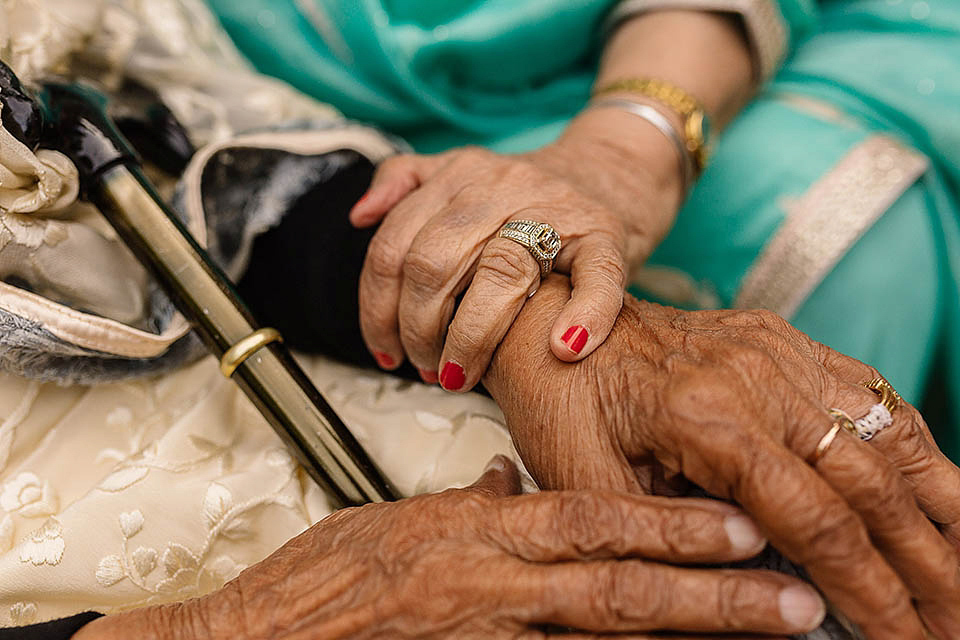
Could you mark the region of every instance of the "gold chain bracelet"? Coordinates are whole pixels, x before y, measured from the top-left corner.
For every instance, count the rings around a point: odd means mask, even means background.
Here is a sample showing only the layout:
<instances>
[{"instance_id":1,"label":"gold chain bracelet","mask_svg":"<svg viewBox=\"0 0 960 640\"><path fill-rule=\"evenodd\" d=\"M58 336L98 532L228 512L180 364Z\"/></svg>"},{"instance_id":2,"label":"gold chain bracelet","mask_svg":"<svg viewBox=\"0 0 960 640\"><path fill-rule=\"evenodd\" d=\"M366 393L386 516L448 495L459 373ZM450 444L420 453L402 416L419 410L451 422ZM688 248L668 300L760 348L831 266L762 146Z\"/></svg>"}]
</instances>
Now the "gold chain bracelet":
<instances>
[{"instance_id":1,"label":"gold chain bracelet","mask_svg":"<svg viewBox=\"0 0 960 640\"><path fill-rule=\"evenodd\" d=\"M651 78L624 78L605 85L594 91L593 98L616 93L635 93L659 102L678 113L684 121L684 134L687 151L691 154L697 173L701 173L707 165L709 154L709 125L704 108L698 100L684 90L666 82Z\"/></svg>"}]
</instances>

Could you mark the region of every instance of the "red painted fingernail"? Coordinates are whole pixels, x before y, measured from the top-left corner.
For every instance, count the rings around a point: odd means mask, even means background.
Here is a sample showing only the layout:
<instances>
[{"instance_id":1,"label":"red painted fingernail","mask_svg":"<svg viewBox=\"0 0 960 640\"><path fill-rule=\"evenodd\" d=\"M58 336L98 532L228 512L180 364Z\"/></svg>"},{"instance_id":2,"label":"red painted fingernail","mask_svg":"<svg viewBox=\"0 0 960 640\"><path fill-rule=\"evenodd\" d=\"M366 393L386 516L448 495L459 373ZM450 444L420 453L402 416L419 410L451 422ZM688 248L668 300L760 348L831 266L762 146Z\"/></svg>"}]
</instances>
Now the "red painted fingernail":
<instances>
[{"instance_id":1,"label":"red painted fingernail","mask_svg":"<svg viewBox=\"0 0 960 640\"><path fill-rule=\"evenodd\" d=\"M576 354L580 353L585 345L589 337L588 331L580 325L576 325L569 328L563 335L561 339L567 346L570 350Z\"/></svg>"},{"instance_id":2,"label":"red painted fingernail","mask_svg":"<svg viewBox=\"0 0 960 640\"><path fill-rule=\"evenodd\" d=\"M351 213L363 203L369 196L369 191L362 196L357 200L351 208Z\"/></svg>"},{"instance_id":3,"label":"red painted fingernail","mask_svg":"<svg viewBox=\"0 0 960 640\"><path fill-rule=\"evenodd\" d=\"M374 351L373 355L379 366L383 368L392 368L395 364L395 360L388 354L384 352Z\"/></svg>"},{"instance_id":4,"label":"red painted fingernail","mask_svg":"<svg viewBox=\"0 0 960 640\"><path fill-rule=\"evenodd\" d=\"M441 386L445 389L453 391L459 390L463 385L465 381L465 374L462 366L452 361L448 361L444 366L440 374L439 378Z\"/></svg>"},{"instance_id":5,"label":"red painted fingernail","mask_svg":"<svg viewBox=\"0 0 960 640\"><path fill-rule=\"evenodd\" d=\"M418 371L423 381L428 384L436 384L438 381L438 372L418 368Z\"/></svg>"}]
</instances>

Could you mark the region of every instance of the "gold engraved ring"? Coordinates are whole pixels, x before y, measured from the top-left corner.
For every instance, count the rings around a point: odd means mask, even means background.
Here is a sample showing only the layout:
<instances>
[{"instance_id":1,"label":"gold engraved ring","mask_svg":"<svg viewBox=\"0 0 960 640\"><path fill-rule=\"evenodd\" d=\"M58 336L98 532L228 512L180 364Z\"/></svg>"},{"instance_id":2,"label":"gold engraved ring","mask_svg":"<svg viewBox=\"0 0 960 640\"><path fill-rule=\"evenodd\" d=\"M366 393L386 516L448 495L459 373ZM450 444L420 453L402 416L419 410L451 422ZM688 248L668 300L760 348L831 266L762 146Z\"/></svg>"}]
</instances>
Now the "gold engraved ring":
<instances>
[{"instance_id":1,"label":"gold engraved ring","mask_svg":"<svg viewBox=\"0 0 960 640\"><path fill-rule=\"evenodd\" d=\"M238 341L223 354L220 361L220 371L227 378L231 377L238 367L251 356L262 348L274 342L283 343L282 335L275 329L267 327L256 331Z\"/></svg>"},{"instance_id":2,"label":"gold engraved ring","mask_svg":"<svg viewBox=\"0 0 960 640\"><path fill-rule=\"evenodd\" d=\"M562 246L561 238L552 226L546 223L529 220L511 220L502 226L497 236L516 242L526 248L540 266L541 279L553 270L554 261Z\"/></svg>"},{"instance_id":3,"label":"gold engraved ring","mask_svg":"<svg viewBox=\"0 0 960 640\"><path fill-rule=\"evenodd\" d=\"M897 409L902 401L901 396L897 393L887 380L880 375L872 380L862 385L875 392L879 396L880 402L891 414Z\"/></svg>"}]
</instances>

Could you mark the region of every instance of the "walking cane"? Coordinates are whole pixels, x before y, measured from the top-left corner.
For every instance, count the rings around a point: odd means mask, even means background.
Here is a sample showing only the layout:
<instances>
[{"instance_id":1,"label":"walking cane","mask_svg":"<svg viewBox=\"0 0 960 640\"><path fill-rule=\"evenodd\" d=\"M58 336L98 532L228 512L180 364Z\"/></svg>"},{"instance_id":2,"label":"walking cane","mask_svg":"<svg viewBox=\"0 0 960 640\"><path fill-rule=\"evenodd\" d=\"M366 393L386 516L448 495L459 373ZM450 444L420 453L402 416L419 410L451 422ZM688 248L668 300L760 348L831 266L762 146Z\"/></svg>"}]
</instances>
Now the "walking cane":
<instances>
[{"instance_id":1,"label":"walking cane","mask_svg":"<svg viewBox=\"0 0 960 640\"><path fill-rule=\"evenodd\" d=\"M57 150L72 160L80 175L81 196L96 206L189 321L211 353L220 359L220 372L237 383L279 435L310 476L342 506L397 499L397 493L283 345L282 337L274 328L259 328L223 272L219 269L160 198L142 173L137 155L107 115L107 98L89 86L72 83L47 82L28 95L10 69L0 63L0 97L4 127L34 149L39 147Z\"/></svg>"}]
</instances>

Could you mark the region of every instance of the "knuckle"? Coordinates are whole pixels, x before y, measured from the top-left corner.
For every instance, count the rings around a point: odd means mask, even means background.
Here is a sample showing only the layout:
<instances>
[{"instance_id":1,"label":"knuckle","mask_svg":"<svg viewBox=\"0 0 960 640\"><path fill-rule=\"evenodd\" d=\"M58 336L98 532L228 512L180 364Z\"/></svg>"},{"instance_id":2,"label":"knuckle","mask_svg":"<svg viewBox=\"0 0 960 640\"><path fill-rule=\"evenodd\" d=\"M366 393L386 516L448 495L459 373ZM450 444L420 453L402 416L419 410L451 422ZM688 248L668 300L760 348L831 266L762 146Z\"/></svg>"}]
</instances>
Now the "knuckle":
<instances>
[{"instance_id":1,"label":"knuckle","mask_svg":"<svg viewBox=\"0 0 960 640\"><path fill-rule=\"evenodd\" d=\"M659 519L659 535L666 549L674 557L688 557L701 551L715 539L716 532L706 513L687 509L669 509L661 512Z\"/></svg>"},{"instance_id":2,"label":"knuckle","mask_svg":"<svg viewBox=\"0 0 960 640\"><path fill-rule=\"evenodd\" d=\"M606 566L606 571L601 582L601 588L597 590L594 606L601 612L602 617L620 622L629 622L652 628L665 618L672 584L659 570L643 571L642 580L638 580L638 569L643 570L642 565L637 561L623 563L611 563Z\"/></svg>"},{"instance_id":3,"label":"knuckle","mask_svg":"<svg viewBox=\"0 0 960 640\"><path fill-rule=\"evenodd\" d=\"M383 238L379 234L371 240L367 253L365 268L368 274L379 280L398 278L401 274L401 268L403 264L403 253L389 241Z\"/></svg>"},{"instance_id":4,"label":"knuckle","mask_svg":"<svg viewBox=\"0 0 960 640\"><path fill-rule=\"evenodd\" d=\"M718 621L723 627L733 630L745 630L746 613L767 599L755 583L749 582L731 574L723 574L717 584L717 611Z\"/></svg>"},{"instance_id":5,"label":"knuckle","mask_svg":"<svg viewBox=\"0 0 960 640\"><path fill-rule=\"evenodd\" d=\"M478 165L485 164L491 161L496 156L493 152L478 146L468 146L458 149L450 165L451 170L457 171L463 169L470 171L475 171Z\"/></svg>"},{"instance_id":6,"label":"knuckle","mask_svg":"<svg viewBox=\"0 0 960 640\"><path fill-rule=\"evenodd\" d=\"M529 282L539 274L539 268L534 260L523 247L509 242L489 243L482 254L478 263L478 274L485 278L500 289L509 290L527 289Z\"/></svg>"},{"instance_id":7,"label":"knuckle","mask_svg":"<svg viewBox=\"0 0 960 640\"><path fill-rule=\"evenodd\" d=\"M443 289L448 279L448 265L443 256L438 252L433 252L420 248L413 248L405 256L402 263L402 272L405 285L410 285L416 292L433 292Z\"/></svg>"},{"instance_id":8,"label":"knuckle","mask_svg":"<svg viewBox=\"0 0 960 640\"><path fill-rule=\"evenodd\" d=\"M380 163L376 173L379 175L387 174L405 169L409 167L413 164L415 156L409 153L401 153L389 157Z\"/></svg>"},{"instance_id":9,"label":"knuckle","mask_svg":"<svg viewBox=\"0 0 960 640\"><path fill-rule=\"evenodd\" d=\"M565 544L579 556L588 557L611 545L617 533L624 528L621 513L615 508L598 492L586 491L564 494L555 515L555 527Z\"/></svg>"},{"instance_id":10,"label":"knuckle","mask_svg":"<svg viewBox=\"0 0 960 640\"><path fill-rule=\"evenodd\" d=\"M872 548L865 526L859 516L844 503L830 503L811 512L811 525L802 542L802 553L808 561L815 561L833 566L848 566L858 560L864 561Z\"/></svg>"},{"instance_id":11,"label":"knuckle","mask_svg":"<svg viewBox=\"0 0 960 640\"><path fill-rule=\"evenodd\" d=\"M541 174L539 170L528 161L514 159L508 162L504 170L504 179L522 184L530 184L540 180Z\"/></svg>"}]
</instances>

